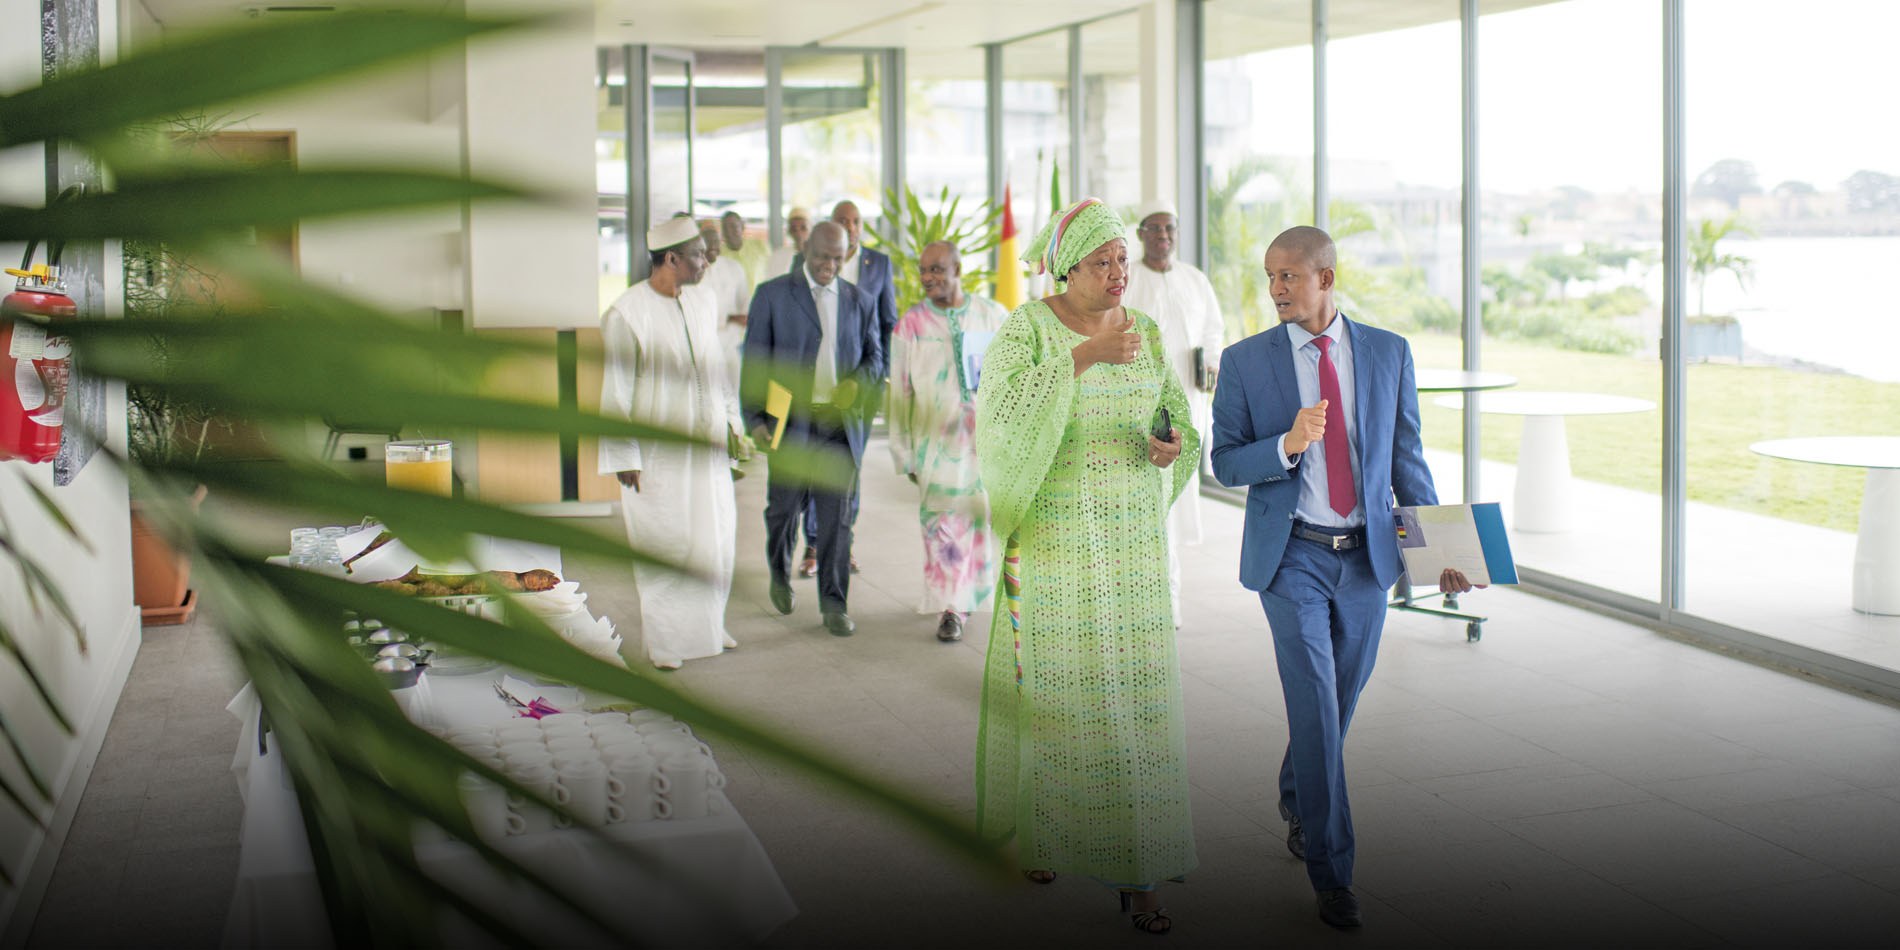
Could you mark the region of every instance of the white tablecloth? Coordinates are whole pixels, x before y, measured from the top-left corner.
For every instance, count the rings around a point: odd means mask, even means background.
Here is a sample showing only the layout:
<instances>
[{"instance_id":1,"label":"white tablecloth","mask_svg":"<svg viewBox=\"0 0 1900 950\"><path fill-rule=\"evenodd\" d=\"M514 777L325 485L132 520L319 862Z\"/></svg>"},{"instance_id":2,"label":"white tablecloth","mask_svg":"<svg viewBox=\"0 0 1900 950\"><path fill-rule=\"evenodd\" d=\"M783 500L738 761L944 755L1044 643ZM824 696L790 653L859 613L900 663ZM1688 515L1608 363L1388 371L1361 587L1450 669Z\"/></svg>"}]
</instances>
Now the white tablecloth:
<instances>
[{"instance_id":1,"label":"white tablecloth","mask_svg":"<svg viewBox=\"0 0 1900 950\"><path fill-rule=\"evenodd\" d=\"M637 862L581 830L505 837L496 848L559 884L566 893L655 946L713 946L758 942L797 912L757 837L722 795L723 812L701 819L640 821L607 826L606 837L633 845L640 857ZM243 723L232 768L245 803L237 884L223 940L224 947L331 947L332 943L296 799L274 742L258 742L259 703L248 684L226 708ZM452 886L464 886L483 896L484 907L535 937L538 944L568 947L619 945L525 883L503 881L467 844L438 839L417 845L417 860L430 875ZM427 675L413 689L421 695L399 698L413 719L452 725L501 721L512 715L491 689L502 671L457 676ZM458 947L490 945L467 922L457 918L443 921L444 943ZM524 559L532 567L546 566L544 556Z\"/></svg>"}]
</instances>

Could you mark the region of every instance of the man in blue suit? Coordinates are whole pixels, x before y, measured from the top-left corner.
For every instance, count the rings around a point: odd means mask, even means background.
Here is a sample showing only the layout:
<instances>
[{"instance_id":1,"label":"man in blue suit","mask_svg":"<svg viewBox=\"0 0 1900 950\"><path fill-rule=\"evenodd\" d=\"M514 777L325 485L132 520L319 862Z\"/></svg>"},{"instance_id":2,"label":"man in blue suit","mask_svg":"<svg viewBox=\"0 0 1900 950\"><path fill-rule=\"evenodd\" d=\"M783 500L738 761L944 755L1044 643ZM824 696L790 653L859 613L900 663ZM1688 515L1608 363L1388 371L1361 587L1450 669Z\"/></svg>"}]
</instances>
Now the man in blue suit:
<instances>
[{"instance_id":1,"label":"man in blue suit","mask_svg":"<svg viewBox=\"0 0 1900 950\"><path fill-rule=\"evenodd\" d=\"M741 380L742 408L749 431L762 448L769 448L774 420L766 413L767 382L775 382L792 392L784 440L815 450L836 449L852 461L853 485L868 434L868 405L886 369L879 345L874 300L838 276L849 246L843 228L827 221L812 230L801 267L760 284L749 307ZM780 613L789 614L795 605L789 578L799 515L811 507L817 559L820 607L826 629L842 637L855 630L847 611L851 531L848 509L856 488L840 491L811 484L774 466L769 470L766 518L771 602Z\"/></svg>"},{"instance_id":2,"label":"man in blue suit","mask_svg":"<svg viewBox=\"0 0 1900 950\"><path fill-rule=\"evenodd\" d=\"M862 215L854 202L845 199L834 206L830 220L844 228L849 245L840 276L875 302L880 351L888 364L891 337L898 318L895 302L892 265L888 255L862 246ZM807 577L816 570L816 550L815 519L808 508L806 522L807 544L800 570ZM859 509L858 495L853 491L849 511L849 521L854 527ZM872 393L870 406L882 405L881 389ZM859 570L853 558L849 565L853 574Z\"/></svg>"},{"instance_id":3,"label":"man in blue suit","mask_svg":"<svg viewBox=\"0 0 1900 950\"><path fill-rule=\"evenodd\" d=\"M1279 775L1279 808L1289 823L1288 849L1305 861L1323 920L1336 927L1357 927L1361 921L1352 885L1354 843L1341 746L1359 694L1372 671L1386 608L1386 592L1402 571L1392 507L1438 503L1423 455L1412 359L1404 338L1346 319L1334 305L1335 248L1328 234L1314 227L1295 227L1275 238L1264 259L1280 324L1224 350L1213 411L1212 465L1221 484L1248 487L1240 566L1241 583L1259 593L1271 630L1287 713L1290 742ZM1440 580L1448 589L1469 590L1463 576L1450 570Z\"/></svg>"}]
</instances>

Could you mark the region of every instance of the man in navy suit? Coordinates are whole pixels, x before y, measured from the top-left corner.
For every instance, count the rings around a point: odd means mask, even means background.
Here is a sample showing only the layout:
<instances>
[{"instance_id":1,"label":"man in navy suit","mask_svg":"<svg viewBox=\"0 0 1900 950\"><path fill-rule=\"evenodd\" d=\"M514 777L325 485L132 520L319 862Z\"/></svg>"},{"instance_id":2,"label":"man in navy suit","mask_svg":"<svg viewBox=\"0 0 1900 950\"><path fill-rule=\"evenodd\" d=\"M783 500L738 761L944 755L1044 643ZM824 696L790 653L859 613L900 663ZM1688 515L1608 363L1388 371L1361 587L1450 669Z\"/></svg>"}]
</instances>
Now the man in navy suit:
<instances>
[{"instance_id":1,"label":"man in navy suit","mask_svg":"<svg viewBox=\"0 0 1900 950\"><path fill-rule=\"evenodd\" d=\"M792 398L784 439L811 449L840 451L852 461L853 485L868 434L866 407L885 371L873 299L838 277L849 247L843 227L826 221L812 230L801 265L791 273L763 282L754 294L748 313L741 382L742 408L749 431L762 448L769 447L774 420L765 413L768 380L791 390ZM766 518L771 600L779 613L789 614L795 603L789 580L798 516L810 506L818 566L820 608L826 628L835 635L847 636L855 629L847 611L851 531L848 509L856 488L837 490L810 484L773 466L769 473Z\"/></svg>"},{"instance_id":2,"label":"man in navy suit","mask_svg":"<svg viewBox=\"0 0 1900 950\"><path fill-rule=\"evenodd\" d=\"M1392 507L1437 504L1432 478L1423 457L1412 358L1404 338L1346 319L1334 306L1335 248L1328 234L1316 228L1295 226L1274 239L1264 259L1280 324L1224 350L1214 405L1211 459L1216 477L1225 486L1248 486L1240 566L1241 583L1258 591L1270 626L1288 719L1289 743L1279 776L1279 809L1289 824L1288 849L1305 861L1323 920L1338 928L1361 923L1352 885L1354 844L1341 747L1358 696L1373 668L1390 588L1402 571ZM1448 589L1469 590L1463 575L1450 570L1439 580Z\"/></svg>"},{"instance_id":3,"label":"man in navy suit","mask_svg":"<svg viewBox=\"0 0 1900 950\"><path fill-rule=\"evenodd\" d=\"M895 302L892 266L888 255L861 246L862 216L854 202L845 199L834 206L830 220L844 228L850 246L839 276L875 301L880 351L888 361L891 337L898 318ZM807 543L800 574L810 576L816 568L816 536L812 514L808 509L806 524ZM851 495L849 521L854 527L859 508L856 492ZM870 406L882 405L881 391L873 391ZM858 568L853 558L849 568L855 574Z\"/></svg>"}]
</instances>

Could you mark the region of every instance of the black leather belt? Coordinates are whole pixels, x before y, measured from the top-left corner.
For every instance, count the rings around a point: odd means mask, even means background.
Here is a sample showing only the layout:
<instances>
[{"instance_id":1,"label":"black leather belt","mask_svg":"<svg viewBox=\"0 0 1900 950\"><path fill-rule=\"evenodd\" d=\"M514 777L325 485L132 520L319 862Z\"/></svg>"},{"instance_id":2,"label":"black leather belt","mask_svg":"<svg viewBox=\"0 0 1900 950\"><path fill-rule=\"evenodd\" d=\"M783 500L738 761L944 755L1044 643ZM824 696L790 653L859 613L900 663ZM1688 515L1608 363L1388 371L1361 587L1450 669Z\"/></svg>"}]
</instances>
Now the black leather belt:
<instances>
[{"instance_id":1,"label":"black leather belt","mask_svg":"<svg viewBox=\"0 0 1900 950\"><path fill-rule=\"evenodd\" d=\"M1292 534L1297 537L1325 545L1336 551L1350 550L1359 547L1365 543L1364 529L1345 530L1334 528L1323 528L1299 521L1293 521Z\"/></svg>"}]
</instances>

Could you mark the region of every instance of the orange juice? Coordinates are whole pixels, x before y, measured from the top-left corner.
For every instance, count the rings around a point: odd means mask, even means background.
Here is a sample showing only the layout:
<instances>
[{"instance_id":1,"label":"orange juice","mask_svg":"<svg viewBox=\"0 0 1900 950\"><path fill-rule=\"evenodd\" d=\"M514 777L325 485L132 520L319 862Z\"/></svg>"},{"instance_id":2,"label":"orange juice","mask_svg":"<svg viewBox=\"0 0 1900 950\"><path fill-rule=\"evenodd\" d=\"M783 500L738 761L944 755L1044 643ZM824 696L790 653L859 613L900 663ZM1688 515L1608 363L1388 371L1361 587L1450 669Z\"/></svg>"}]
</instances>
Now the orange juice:
<instances>
[{"instance_id":1,"label":"orange juice","mask_svg":"<svg viewBox=\"0 0 1900 950\"><path fill-rule=\"evenodd\" d=\"M392 488L425 492L447 497L452 496L452 443L444 440L389 441L385 449L385 464L386 484Z\"/></svg>"}]
</instances>

